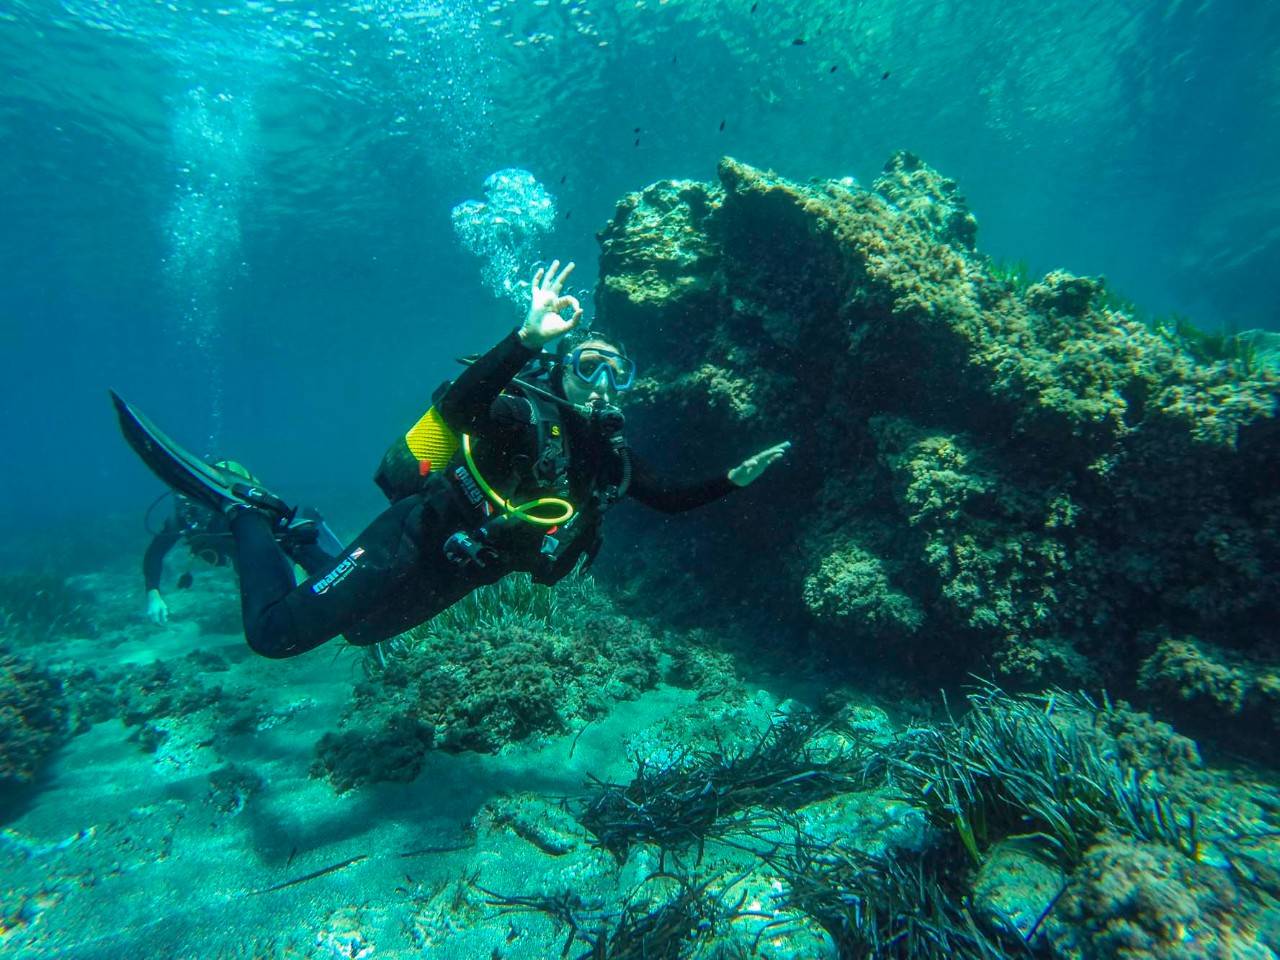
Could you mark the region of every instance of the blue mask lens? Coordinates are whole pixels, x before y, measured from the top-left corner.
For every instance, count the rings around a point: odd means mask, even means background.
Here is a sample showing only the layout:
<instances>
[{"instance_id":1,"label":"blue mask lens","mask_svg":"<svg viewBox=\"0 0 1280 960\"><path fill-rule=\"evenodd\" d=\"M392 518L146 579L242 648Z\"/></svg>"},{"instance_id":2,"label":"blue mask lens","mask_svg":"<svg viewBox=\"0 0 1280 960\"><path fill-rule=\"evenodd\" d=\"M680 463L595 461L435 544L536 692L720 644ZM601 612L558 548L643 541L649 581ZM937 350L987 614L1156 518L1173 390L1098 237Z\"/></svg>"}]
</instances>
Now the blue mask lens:
<instances>
[{"instance_id":1,"label":"blue mask lens","mask_svg":"<svg viewBox=\"0 0 1280 960\"><path fill-rule=\"evenodd\" d=\"M590 385L603 387L606 382L616 391L626 390L633 385L635 378L635 365L628 357L610 350L593 347L575 349L570 356L570 368L581 381Z\"/></svg>"}]
</instances>

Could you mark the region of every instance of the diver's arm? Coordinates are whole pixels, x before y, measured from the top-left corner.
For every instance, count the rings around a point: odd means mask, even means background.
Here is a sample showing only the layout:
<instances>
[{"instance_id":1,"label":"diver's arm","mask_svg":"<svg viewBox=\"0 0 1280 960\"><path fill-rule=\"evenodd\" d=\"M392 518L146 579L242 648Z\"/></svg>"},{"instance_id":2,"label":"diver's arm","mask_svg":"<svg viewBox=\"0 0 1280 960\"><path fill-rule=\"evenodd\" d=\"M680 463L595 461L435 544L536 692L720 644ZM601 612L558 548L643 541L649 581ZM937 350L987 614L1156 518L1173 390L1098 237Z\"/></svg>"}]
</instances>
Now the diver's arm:
<instances>
[{"instance_id":1,"label":"diver's arm","mask_svg":"<svg viewBox=\"0 0 1280 960\"><path fill-rule=\"evenodd\" d=\"M516 332L513 332L464 370L446 391L437 404L437 408L445 423L455 432L484 436L500 425L505 426L500 419L496 422L494 406L502 391L525 364L537 354L538 350L528 348L522 344Z\"/></svg>"},{"instance_id":2,"label":"diver's arm","mask_svg":"<svg viewBox=\"0 0 1280 960\"><path fill-rule=\"evenodd\" d=\"M725 473L700 481L689 483L680 483L660 478L633 452L631 456L631 481L627 494L645 505L662 512L672 514L688 511L723 498L739 487Z\"/></svg>"},{"instance_id":3,"label":"diver's arm","mask_svg":"<svg viewBox=\"0 0 1280 960\"><path fill-rule=\"evenodd\" d=\"M144 554L143 565L145 588L147 592L158 591L162 573L164 558L181 537L178 533L170 530L167 523L165 529L155 535Z\"/></svg>"},{"instance_id":4,"label":"diver's arm","mask_svg":"<svg viewBox=\"0 0 1280 960\"><path fill-rule=\"evenodd\" d=\"M510 417L493 408L501 392L525 364L540 352L547 342L573 329L581 318L582 310L576 299L561 293L563 285L574 268L572 261L558 274L559 263L557 259L546 272L539 268L533 279L530 309L523 324L465 370L440 399L437 408L445 423L456 432L484 436L487 429L510 427ZM574 308L568 321L557 312L568 307Z\"/></svg>"},{"instance_id":5,"label":"diver's arm","mask_svg":"<svg viewBox=\"0 0 1280 960\"><path fill-rule=\"evenodd\" d=\"M144 578L147 600L146 615L151 622L158 625L166 624L168 617L168 607L159 589L164 558L181 537L173 528L171 522L166 522L165 527L154 536L143 557Z\"/></svg>"},{"instance_id":6,"label":"diver's arm","mask_svg":"<svg viewBox=\"0 0 1280 960\"><path fill-rule=\"evenodd\" d=\"M747 486L758 478L790 449L790 441L785 441L751 456L725 474L690 484L678 484L659 479L646 464L631 453L632 478L628 493L646 505L667 513L676 513L690 510L722 498L736 489Z\"/></svg>"}]
</instances>

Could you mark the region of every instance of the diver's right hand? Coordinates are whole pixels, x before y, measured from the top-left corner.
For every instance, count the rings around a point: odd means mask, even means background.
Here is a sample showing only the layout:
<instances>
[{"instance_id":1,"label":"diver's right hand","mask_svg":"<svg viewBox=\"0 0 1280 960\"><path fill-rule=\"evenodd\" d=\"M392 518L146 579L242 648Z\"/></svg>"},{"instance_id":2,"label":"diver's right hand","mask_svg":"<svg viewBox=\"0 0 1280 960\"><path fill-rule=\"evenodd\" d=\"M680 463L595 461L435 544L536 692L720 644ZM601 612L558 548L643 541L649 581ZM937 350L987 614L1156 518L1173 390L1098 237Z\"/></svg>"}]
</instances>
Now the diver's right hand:
<instances>
[{"instance_id":1,"label":"diver's right hand","mask_svg":"<svg viewBox=\"0 0 1280 960\"><path fill-rule=\"evenodd\" d=\"M572 261L557 275L561 261L555 260L545 272L540 267L533 277L531 305L527 316L518 333L520 340L530 349L540 349L548 342L573 329L581 318L583 312L578 300L570 295L562 295L563 286L576 265ZM573 312L567 320L560 315L560 311L572 306Z\"/></svg>"},{"instance_id":2,"label":"diver's right hand","mask_svg":"<svg viewBox=\"0 0 1280 960\"><path fill-rule=\"evenodd\" d=\"M153 624L162 625L168 622L168 611L167 604L158 590L153 589L148 592L147 616Z\"/></svg>"}]
</instances>

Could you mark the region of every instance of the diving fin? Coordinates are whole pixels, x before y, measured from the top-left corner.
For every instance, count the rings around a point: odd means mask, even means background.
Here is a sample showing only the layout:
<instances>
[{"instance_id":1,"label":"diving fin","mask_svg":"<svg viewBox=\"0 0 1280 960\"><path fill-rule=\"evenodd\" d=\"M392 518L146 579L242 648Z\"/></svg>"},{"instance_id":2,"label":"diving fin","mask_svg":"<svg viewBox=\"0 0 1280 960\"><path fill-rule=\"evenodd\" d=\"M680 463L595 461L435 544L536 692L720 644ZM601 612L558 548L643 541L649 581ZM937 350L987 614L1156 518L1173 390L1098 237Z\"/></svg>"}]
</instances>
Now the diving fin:
<instances>
[{"instance_id":1,"label":"diving fin","mask_svg":"<svg viewBox=\"0 0 1280 960\"><path fill-rule=\"evenodd\" d=\"M205 462L175 443L146 417L113 391L109 391L117 412L122 433L131 447L149 469L164 483L176 491L223 514L236 504L257 508L287 522L294 512L288 505L260 486L245 481L244 477Z\"/></svg>"}]
</instances>

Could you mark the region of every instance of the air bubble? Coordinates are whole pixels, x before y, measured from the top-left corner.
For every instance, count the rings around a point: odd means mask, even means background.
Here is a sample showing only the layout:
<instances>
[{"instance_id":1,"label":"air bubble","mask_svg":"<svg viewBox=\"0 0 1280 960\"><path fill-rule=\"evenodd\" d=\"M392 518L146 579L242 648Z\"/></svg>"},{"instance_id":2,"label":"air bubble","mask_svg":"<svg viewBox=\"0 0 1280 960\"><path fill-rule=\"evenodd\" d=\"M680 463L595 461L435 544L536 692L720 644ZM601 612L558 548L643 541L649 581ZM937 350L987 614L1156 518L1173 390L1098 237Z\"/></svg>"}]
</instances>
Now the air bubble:
<instances>
[{"instance_id":1,"label":"air bubble","mask_svg":"<svg viewBox=\"0 0 1280 960\"><path fill-rule=\"evenodd\" d=\"M497 298L509 300L519 307L523 308L528 284L522 283L531 263L537 259L537 246L541 238L552 229L556 220L556 206L554 198L532 173L518 168L508 168L494 172L484 182L485 200L470 199L456 205L451 213L454 230L464 248L481 259L481 273L484 284Z\"/></svg>"}]
</instances>

